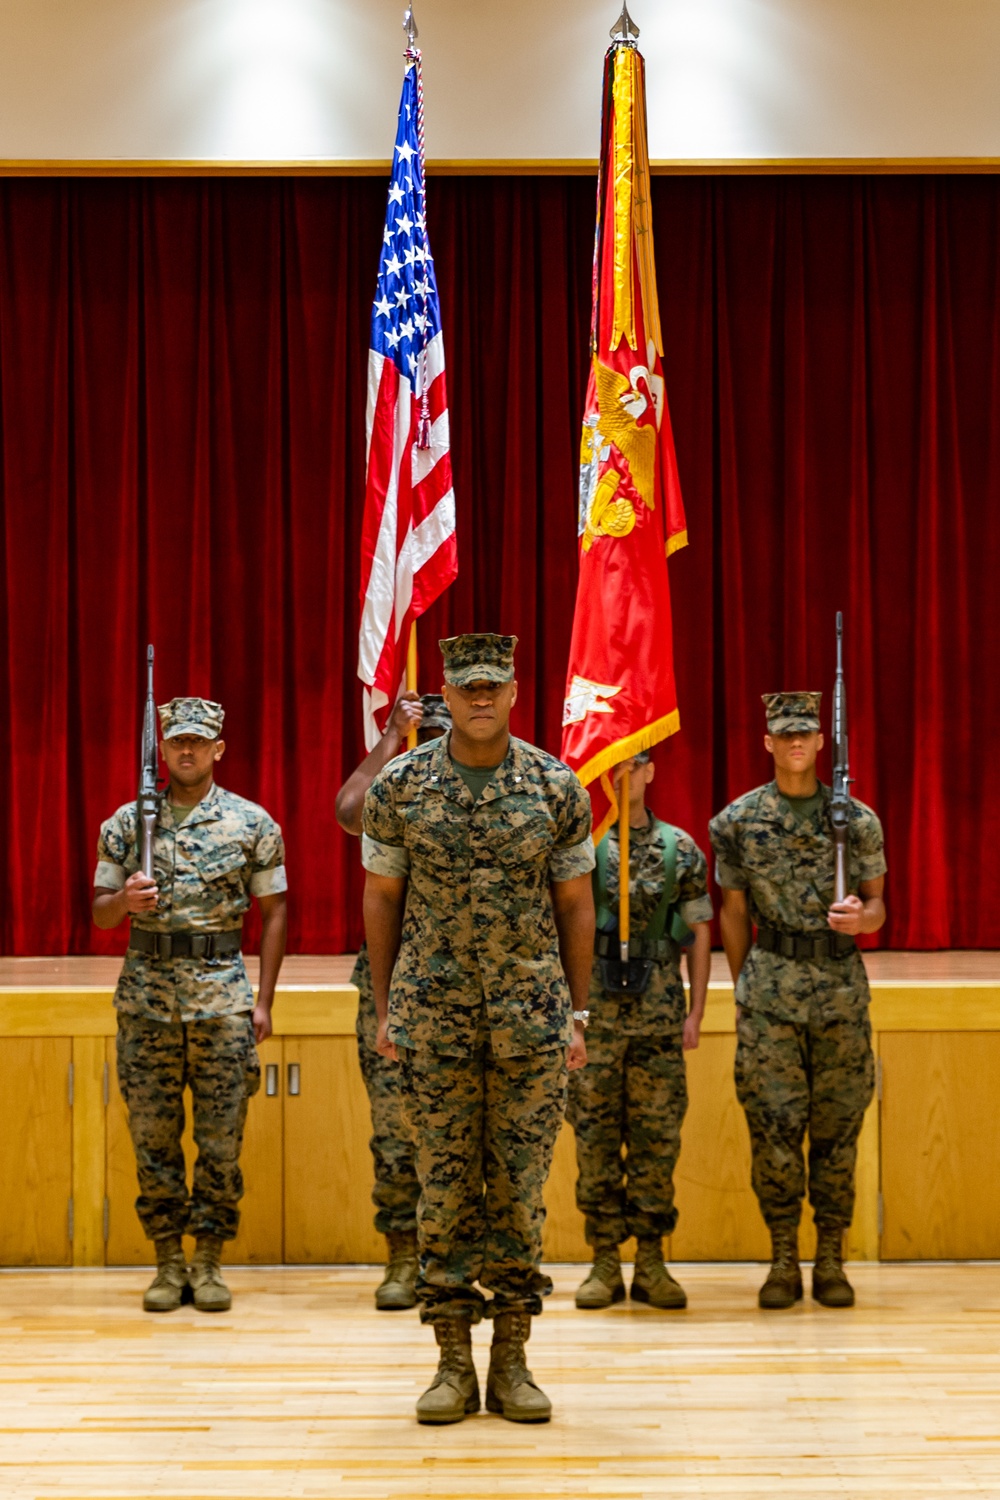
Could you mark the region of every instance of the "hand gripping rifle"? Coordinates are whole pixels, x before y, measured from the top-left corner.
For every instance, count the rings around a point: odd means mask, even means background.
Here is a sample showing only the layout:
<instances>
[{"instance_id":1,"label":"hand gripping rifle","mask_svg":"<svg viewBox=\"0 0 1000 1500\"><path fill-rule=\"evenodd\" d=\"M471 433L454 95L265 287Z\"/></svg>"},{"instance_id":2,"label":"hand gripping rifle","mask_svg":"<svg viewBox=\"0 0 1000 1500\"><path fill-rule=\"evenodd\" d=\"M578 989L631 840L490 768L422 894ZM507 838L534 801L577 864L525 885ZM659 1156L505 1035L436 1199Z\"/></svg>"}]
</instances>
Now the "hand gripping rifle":
<instances>
[{"instance_id":1,"label":"hand gripping rifle","mask_svg":"<svg viewBox=\"0 0 1000 1500\"><path fill-rule=\"evenodd\" d=\"M850 806L846 696L842 660L843 614L838 611L836 617L837 663L833 704L833 783L831 805L831 817L835 856L834 901L839 904L846 898L848 891L848 839L850 819Z\"/></svg>"},{"instance_id":2,"label":"hand gripping rifle","mask_svg":"<svg viewBox=\"0 0 1000 1500\"><path fill-rule=\"evenodd\" d=\"M154 661L154 647L150 644L147 649L147 691L142 732L140 777L137 804L137 831L139 868L147 878L154 879L153 850L155 830L160 808L161 794L158 789L157 719L153 683Z\"/></svg>"}]
</instances>

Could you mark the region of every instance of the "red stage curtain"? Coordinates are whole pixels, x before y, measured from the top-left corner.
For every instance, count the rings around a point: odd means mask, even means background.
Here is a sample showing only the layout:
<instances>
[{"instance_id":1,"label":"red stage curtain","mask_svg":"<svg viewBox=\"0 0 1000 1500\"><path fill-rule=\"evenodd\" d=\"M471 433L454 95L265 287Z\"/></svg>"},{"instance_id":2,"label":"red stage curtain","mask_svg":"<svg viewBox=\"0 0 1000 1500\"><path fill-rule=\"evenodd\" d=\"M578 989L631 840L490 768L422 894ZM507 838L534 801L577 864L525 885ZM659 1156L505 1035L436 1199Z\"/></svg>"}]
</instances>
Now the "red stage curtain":
<instances>
[{"instance_id":1,"label":"red stage curtain","mask_svg":"<svg viewBox=\"0 0 1000 1500\"><path fill-rule=\"evenodd\" d=\"M226 704L229 748L220 780L272 809L287 830L293 949L342 952L360 938L358 848L334 824L333 794L361 754L360 695L354 674L368 320L384 206L383 181L337 180L7 181L0 189L0 728L3 950L8 953L117 951L124 934L98 935L89 924L90 883L98 822L136 790L142 656L147 638L158 646L158 697L200 692ZM668 386L692 543L671 561L682 732L658 752L657 807L705 841L710 812L766 776L761 691L832 686L834 609L845 609L855 791L882 814L890 864L886 942L897 947L1000 946L1000 907L987 896L1000 826L1000 793L985 764L1000 718L997 686L1000 417L1000 190L992 178L656 179L654 203ZM445 319L459 521L460 580L421 626L422 681L437 686L436 636L459 629L497 628L520 635L517 731L556 749L575 579L577 428L586 372L594 200L589 179L432 179L428 203Z\"/></svg>"}]
</instances>

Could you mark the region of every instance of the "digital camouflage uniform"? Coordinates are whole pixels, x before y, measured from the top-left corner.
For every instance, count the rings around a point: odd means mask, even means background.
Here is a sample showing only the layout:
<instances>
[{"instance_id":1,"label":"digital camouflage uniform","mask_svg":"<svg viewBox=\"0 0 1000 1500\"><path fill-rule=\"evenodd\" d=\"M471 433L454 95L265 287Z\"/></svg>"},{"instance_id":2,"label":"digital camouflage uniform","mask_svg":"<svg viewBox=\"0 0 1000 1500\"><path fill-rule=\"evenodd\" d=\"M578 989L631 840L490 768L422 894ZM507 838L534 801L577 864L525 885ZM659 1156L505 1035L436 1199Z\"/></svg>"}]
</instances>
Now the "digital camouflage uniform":
<instances>
[{"instance_id":1,"label":"digital camouflage uniform","mask_svg":"<svg viewBox=\"0 0 1000 1500\"><path fill-rule=\"evenodd\" d=\"M753 1153L753 1185L767 1226L798 1225L806 1186L802 1147L809 1134L809 1196L817 1222L845 1229L852 1219L857 1138L874 1085L867 975L859 952L805 961L766 951L753 944L736 984L737 1018L736 1087L748 1121ZM828 934L827 913L834 900L834 855L829 810L831 791L823 785L820 807L800 821L773 781L736 799L709 824L719 885L747 892L752 923L790 934ZM849 834L849 892L885 873L882 828L873 810L852 798Z\"/></svg>"},{"instance_id":2,"label":"digital camouflage uniform","mask_svg":"<svg viewBox=\"0 0 1000 1500\"><path fill-rule=\"evenodd\" d=\"M394 761L376 777L365 801L363 859L369 872L408 880L401 942L390 993L389 1034L400 1050L403 1083L416 1140L421 1193L418 1211L421 1316L424 1321L453 1317L479 1320L486 1302L476 1282L494 1293L493 1312L539 1313L547 1280L539 1273L544 1186L564 1112L567 1050L573 1034L570 993L560 962L549 883L577 878L593 869L589 798L570 769L545 752L512 737L506 758L476 802L449 757L449 737L431 742Z\"/></svg>"},{"instance_id":3,"label":"digital camouflage uniform","mask_svg":"<svg viewBox=\"0 0 1000 1500\"><path fill-rule=\"evenodd\" d=\"M568 1118L575 1129L578 1172L576 1203L585 1217L585 1236L591 1245L617 1245L633 1235L642 1240L671 1234L676 1224L673 1175L680 1148L680 1129L688 1105L682 1035L687 1006L676 947L671 958L655 963L646 991L634 996L604 990L599 961L594 961L588 1002L587 1067L570 1074ZM630 903L632 932L639 938L648 927L664 893L663 832L651 818L645 829L630 829ZM678 913L687 925L712 920L705 856L686 832L675 828ZM607 894L612 911L619 899L620 855L617 825L608 832Z\"/></svg>"},{"instance_id":4,"label":"digital camouflage uniform","mask_svg":"<svg viewBox=\"0 0 1000 1500\"><path fill-rule=\"evenodd\" d=\"M370 1143L374 1169L373 1202L376 1208L375 1229L383 1235L411 1233L416 1230L416 1215L420 1189L417 1175L415 1146L406 1111L400 1065L378 1054L376 1047L378 1025L367 948L362 945L350 980L359 990L359 999L356 1028L360 1068L369 1100L372 1128Z\"/></svg>"},{"instance_id":5,"label":"digital camouflage uniform","mask_svg":"<svg viewBox=\"0 0 1000 1500\"><path fill-rule=\"evenodd\" d=\"M259 1089L260 1073L251 1020L253 995L240 952L212 958L163 958L129 950L116 988L118 1074L136 1154L140 1194L135 1204L146 1235L153 1240L184 1233L230 1239L236 1236L243 1186L239 1158L248 1099ZM239 929L252 896L269 896L287 889L281 829L262 808L213 784L204 798L179 825L168 802L162 804L154 838L154 870L160 898L154 912L131 916L131 929L164 934L174 931L217 933ZM94 885L118 891L138 868L135 802L122 806L101 828ZM187 1188L181 1138L184 1122L183 1090L186 1083L192 1090L194 1133L198 1151L191 1194Z\"/></svg>"},{"instance_id":6,"label":"digital camouflage uniform","mask_svg":"<svg viewBox=\"0 0 1000 1500\"><path fill-rule=\"evenodd\" d=\"M378 1027L367 947L363 943L350 979L360 992L356 1024L359 1063L370 1106L372 1133L369 1143L373 1160L374 1180L372 1199L376 1210L375 1229L383 1235L414 1234L416 1229L416 1209L420 1191L412 1132L409 1127L398 1064L381 1056L376 1049ZM434 728L447 732L451 724L450 714L441 694L422 694L420 734Z\"/></svg>"}]
</instances>

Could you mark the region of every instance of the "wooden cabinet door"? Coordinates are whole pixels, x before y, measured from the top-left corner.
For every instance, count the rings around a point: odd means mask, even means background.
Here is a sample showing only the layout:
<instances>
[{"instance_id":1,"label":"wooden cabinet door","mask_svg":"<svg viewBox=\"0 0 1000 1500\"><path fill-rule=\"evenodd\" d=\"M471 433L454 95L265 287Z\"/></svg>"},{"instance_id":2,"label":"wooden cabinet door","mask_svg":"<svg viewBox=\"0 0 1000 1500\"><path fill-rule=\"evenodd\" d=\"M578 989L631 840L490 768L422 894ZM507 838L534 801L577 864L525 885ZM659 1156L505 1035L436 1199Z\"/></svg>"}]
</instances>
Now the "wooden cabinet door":
<instances>
[{"instance_id":1,"label":"wooden cabinet door","mask_svg":"<svg viewBox=\"0 0 1000 1500\"><path fill-rule=\"evenodd\" d=\"M245 1187L238 1238L226 1248L225 1259L229 1264L278 1263L282 1260L282 1041L271 1038L259 1048L262 1073L262 1087L249 1103L241 1162ZM134 1155L128 1127L127 1111L117 1084L115 1040L107 1039L110 1085L107 1129L108 1265L149 1264L155 1259L153 1247L145 1237L134 1208L138 1190ZM185 1091L184 1149L189 1181L196 1152L193 1140L190 1091ZM267 1067L274 1068L278 1086L275 1094L267 1095ZM187 1253L193 1253L193 1239L186 1242Z\"/></svg>"},{"instance_id":2,"label":"wooden cabinet door","mask_svg":"<svg viewBox=\"0 0 1000 1500\"><path fill-rule=\"evenodd\" d=\"M373 1170L368 1142L371 1132L369 1107L357 1057L357 1043L353 1034L330 1037L285 1037L284 1116L284 1191L285 1261L291 1263L370 1263L385 1260L385 1242L374 1230L372 1202Z\"/></svg>"},{"instance_id":3,"label":"wooden cabinet door","mask_svg":"<svg viewBox=\"0 0 1000 1500\"><path fill-rule=\"evenodd\" d=\"M563 1126L556 1145L551 1172L545 1190L546 1219L543 1231L543 1258L548 1261L586 1262L590 1260L592 1253L584 1237L584 1220L576 1206L575 1191L577 1172L575 1133L567 1121Z\"/></svg>"},{"instance_id":4,"label":"wooden cabinet door","mask_svg":"<svg viewBox=\"0 0 1000 1500\"><path fill-rule=\"evenodd\" d=\"M902 1032L881 1034L882 1128L883 1260L1000 1258L1000 1132L996 1129L997 1101L1000 1096L1000 1034L984 1032Z\"/></svg>"},{"instance_id":5,"label":"wooden cabinet door","mask_svg":"<svg viewBox=\"0 0 1000 1500\"><path fill-rule=\"evenodd\" d=\"M4 1080L4 1123L0 1135L0 1180L3 1184L5 1201L0 1220L0 1265L59 1266L71 1264L70 1205L72 1190L72 1116L70 1100L71 1039L67 1038L0 1038L0 1071Z\"/></svg>"},{"instance_id":6,"label":"wooden cabinet door","mask_svg":"<svg viewBox=\"0 0 1000 1500\"><path fill-rule=\"evenodd\" d=\"M682 1130L682 1145L675 1178L678 1225L670 1241L670 1258L679 1261L726 1260L765 1260L770 1258L770 1240L750 1183L750 1139L743 1111L736 1097L733 1071L736 1035L723 1033L704 1035L697 1050L686 1054L689 1105Z\"/></svg>"},{"instance_id":7,"label":"wooden cabinet door","mask_svg":"<svg viewBox=\"0 0 1000 1500\"><path fill-rule=\"evenodd\" d=\"M241 1159L244 1187L238 1236L225 1250L225 1261L231 1264L280 1264L283 1258L283 1041L273 1037L258 1046L261 1069L261 1088L249 1102ZM275 1090L268 1093L269 1083Z\"/></svg>"}]
</instances>

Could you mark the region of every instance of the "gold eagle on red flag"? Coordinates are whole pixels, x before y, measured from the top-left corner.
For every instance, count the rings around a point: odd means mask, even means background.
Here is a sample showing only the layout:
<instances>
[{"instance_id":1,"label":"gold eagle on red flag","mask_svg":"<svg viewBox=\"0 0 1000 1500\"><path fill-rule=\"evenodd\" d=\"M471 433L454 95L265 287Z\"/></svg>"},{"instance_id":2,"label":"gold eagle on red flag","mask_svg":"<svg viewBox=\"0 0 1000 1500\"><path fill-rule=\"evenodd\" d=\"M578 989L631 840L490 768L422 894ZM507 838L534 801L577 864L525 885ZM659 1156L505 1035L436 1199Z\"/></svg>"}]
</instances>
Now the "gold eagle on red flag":
<instances>
[{"instance_id":1,"label":"gold eagle on red flag","mask_svg":"<svg viewBox=\"0 0 1000 1500\"><path fill-rule=\"evenodd\" d=\"M592 789L595 839L600 839L618 812L610 774L613 767L678 729L667 555L686 543L687 535L661 361L663 351L654 265L646 120L644 59L627 35L606 53L594 273L591 360L581 444L579 532L580 568L563 719L562 757Z\"/></svg>"}]
</instances>

